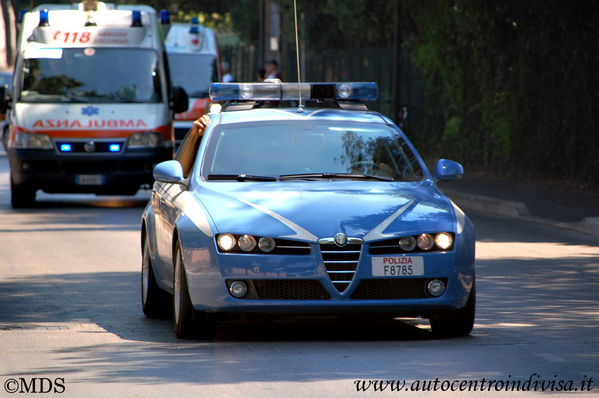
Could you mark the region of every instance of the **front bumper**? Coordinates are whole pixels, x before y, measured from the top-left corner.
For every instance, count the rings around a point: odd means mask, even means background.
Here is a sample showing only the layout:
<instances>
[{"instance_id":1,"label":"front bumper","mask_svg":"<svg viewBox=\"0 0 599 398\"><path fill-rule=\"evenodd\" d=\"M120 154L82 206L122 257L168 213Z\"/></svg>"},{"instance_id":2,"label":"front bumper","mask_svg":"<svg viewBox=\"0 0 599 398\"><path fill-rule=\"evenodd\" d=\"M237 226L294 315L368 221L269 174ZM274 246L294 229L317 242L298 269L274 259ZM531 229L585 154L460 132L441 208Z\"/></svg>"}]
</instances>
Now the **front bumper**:
<instances>
[{"instance_id":1,"label":"front bumper","mask_svg":"<svg viewBox=\"0 0 599 398\"><path fill-rule=\"evenodd\" d=\"M172 157L170 148L159 148L150 150L128 151L112 154L64 154L53 151L9 148L8 153L12 179L15 184L24 185L50 193L82 193L129 194L134 193L144 184L152 185L153 181L152 171L155 164ZM87 180L81 176L94 176ZM99 182L94 184L94 178Z\"/></svg>"},{"instance_id":2,"label":"front bumper","mask_svg":"<svg viewBox=\"0 0 599 398\"><path fill-rule=\"evenodd\" d=\"M368 251L368 244L364 243L361 249L360 258L351 282L342 292L336 287L323 261L319 245L311 244L310 255L269 255L222 254L214 252L206 257L206 250L184 250L184 260L192 305L198 311L209 312L307 314L381 313L397 316L419 316L428 317L463 307L466 303L474 282L474 259L473 242L470 248L461 250L457 247L449 252L421 253L424 260L424 274L408 277L373 277L372 258ZM244 298L235 298L227 291L231 281L244 281L248 286L248 292ZM441 279L447 287L442 296L434 297L427 292L427 283L433 279ZM200 258L213 258L203 265Z\"/></svg>"}]
</instances>

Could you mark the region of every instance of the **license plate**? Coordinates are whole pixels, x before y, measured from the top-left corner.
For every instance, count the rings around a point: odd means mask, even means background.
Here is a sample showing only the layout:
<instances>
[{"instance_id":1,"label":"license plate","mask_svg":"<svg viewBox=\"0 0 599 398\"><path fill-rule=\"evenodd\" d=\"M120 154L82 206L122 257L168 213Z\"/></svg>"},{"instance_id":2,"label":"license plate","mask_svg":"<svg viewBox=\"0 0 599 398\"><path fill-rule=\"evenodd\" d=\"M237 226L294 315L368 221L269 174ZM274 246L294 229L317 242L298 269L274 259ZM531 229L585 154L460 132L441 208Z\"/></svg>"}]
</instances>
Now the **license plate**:
<instances>
[{"instance_id":1,"label":"license plate","mask_svg":"<svg viewBox=\"0 0 599 398\"><path fill-rule=\"evenodd\" d=\"M372 272L373 276L392 277L424 276L424 262L422 256L388 256L384 257L372 257Z\"/></svg>"},{"instance_id":2,"label":"license plate","mask_svg":"<svg viewBox=\"0 0 599 398\"><path fill-rule=\"evenodd\" d=\"M76 178L76 184L79 185L102 185L105 183L105 179L104 175L77 175Z\"/></svg>"}]
</instances>

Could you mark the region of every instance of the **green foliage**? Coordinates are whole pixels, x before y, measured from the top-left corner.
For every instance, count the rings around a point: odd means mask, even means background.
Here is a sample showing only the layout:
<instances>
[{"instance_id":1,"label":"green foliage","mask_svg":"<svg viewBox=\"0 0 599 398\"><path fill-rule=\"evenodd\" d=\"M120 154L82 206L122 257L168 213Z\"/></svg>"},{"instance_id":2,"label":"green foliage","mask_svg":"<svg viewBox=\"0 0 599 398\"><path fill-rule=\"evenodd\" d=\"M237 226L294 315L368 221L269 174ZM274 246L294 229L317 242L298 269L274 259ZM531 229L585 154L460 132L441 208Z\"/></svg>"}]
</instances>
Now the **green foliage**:
<instances>
[{"instance_id":1,"label":"green foliage","mask_svg":"<svg viewBox=\"0 0 599 398\"><path fill-rule=\"evenodd\" d=\"M599 183L595 169L599 164L598 115L598 75L599 59L595 56L599 29L595 22L599 14L598 1L575 2L571 4L555 1L530 0L525 2L512 0L494 2L437 0L425 2L407 2L407 8L416 28L411 32L409 44L412 48L413 59L422 71L426 82L427 100L433 104L426 109L427 115L442 124L427 126L423 134L434 139L438 136L433 130L443 130L441 151L462 161L471 168L524 175L566 179L595 184Z\"/></svg>"}]
</instances>

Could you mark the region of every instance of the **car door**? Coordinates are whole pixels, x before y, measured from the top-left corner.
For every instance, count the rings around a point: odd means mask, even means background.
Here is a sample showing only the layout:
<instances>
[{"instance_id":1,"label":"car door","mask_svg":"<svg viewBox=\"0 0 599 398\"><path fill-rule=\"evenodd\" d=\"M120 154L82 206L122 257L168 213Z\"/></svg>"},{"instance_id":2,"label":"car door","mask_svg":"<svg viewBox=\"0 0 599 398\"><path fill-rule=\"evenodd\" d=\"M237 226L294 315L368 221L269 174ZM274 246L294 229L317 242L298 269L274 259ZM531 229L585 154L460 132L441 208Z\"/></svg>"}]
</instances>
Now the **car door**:
<instances>
[{"instance_id":1,"label":"car door","mask_svg":"<svg viewBox=\"0 0 599 398\"><path fill-rule=\"evenodd\" d=\"M158 208L158 216L156 220L157 240L157 246L159 261L161 265L159 274L155 275L167 286L171 286L174 271L173 260L173 233L180 211L176 206L175 202L177 198L186 188L180 184L158 183L155 190L156 199Z\"/></svg>"}]
</instances>

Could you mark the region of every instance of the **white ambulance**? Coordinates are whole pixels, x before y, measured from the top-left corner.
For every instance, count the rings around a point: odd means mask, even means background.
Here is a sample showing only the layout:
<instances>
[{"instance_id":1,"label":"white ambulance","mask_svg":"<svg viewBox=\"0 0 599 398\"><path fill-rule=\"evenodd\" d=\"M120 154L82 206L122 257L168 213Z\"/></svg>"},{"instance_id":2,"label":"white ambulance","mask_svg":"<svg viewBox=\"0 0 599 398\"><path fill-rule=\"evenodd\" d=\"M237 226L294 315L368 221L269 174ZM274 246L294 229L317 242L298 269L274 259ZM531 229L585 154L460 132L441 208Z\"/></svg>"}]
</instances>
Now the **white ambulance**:
<instances>
[{"instance_id":1,"label":"white ambulance","mask_svg":"<svg viewBox=\"0 0 599 398\"><path fill-rule=\"evenodd\" d=\"M173 112L187 109L187 97L180 89L171 89L163 41L164 37L160 17L153 8L144 5L124 6L91 1L78 4L68 5L49 4L40 6L23 16L15 73L14 85L10 101L10 126L7 152L10 164L11 200L13 207L27 207L34 203L37 189L54 193L134 194L140 187L152 185L152 169L155 164L172 156L171 124Z\"/></svg>"},{"instance_id":2,"label":"white ambulance","mask_svg":"<svg viewBox=\"0 0 599 398\"><path fill-rule=\"evenodd\" d=\"M189 97L189 106L186 111L175 115L174 130L176 145L180 144L195 120L208 112L210 101L208 93L211 83L221 81L221 73L219 59L219 54L216 37L213 30L200 24L197 17L191 19L190 24L172 23L165 41L171 78L174 85L183 87Z\"/></svg>"}]
</instances>

